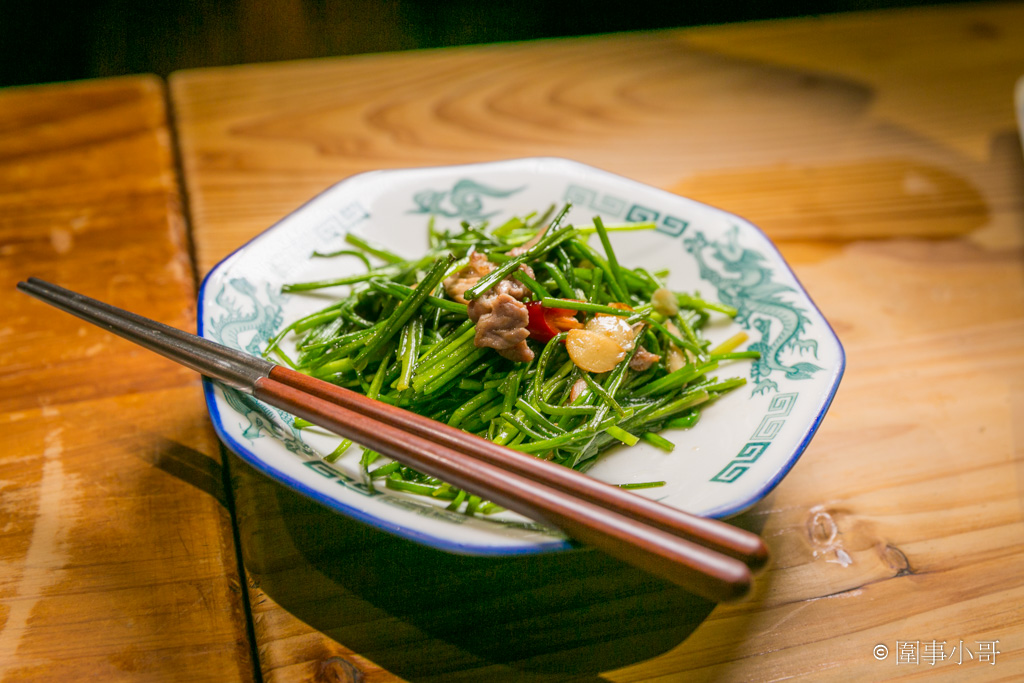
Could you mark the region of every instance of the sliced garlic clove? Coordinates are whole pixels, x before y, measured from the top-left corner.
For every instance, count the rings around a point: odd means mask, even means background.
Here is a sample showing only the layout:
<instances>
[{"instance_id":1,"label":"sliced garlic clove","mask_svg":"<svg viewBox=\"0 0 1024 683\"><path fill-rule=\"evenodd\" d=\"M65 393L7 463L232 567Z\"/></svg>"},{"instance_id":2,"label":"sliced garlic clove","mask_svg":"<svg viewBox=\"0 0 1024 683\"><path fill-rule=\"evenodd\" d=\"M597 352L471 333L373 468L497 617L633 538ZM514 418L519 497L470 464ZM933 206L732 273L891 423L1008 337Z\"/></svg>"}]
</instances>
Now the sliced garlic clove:
<instances>
[{"instance_id":1,"label":"sliced garlic clove","mask_svg":"<svg viewBox=\"0 0 1024 683\"><path fill-rule=\"evenodd\" d=\"M613 341L625 352L630 352L635 344L635 334L633 328L621 317L610 315L601 315L593 318L586 324L585 329L607 337Z\"/></svg>"},{"instance_id":2,"label":"sliced garlic clove","mask_svg":"<svg viewBox=\"0 0 1024 683\"><path fill-rule=\"evenodd\" d=\"M596 373L608 372L626 357L627 353L613 338L589 329L575 329L568 331L566 339L566 348L570 357L577 366L586 371Z\"/></svg>"}]
</instances>

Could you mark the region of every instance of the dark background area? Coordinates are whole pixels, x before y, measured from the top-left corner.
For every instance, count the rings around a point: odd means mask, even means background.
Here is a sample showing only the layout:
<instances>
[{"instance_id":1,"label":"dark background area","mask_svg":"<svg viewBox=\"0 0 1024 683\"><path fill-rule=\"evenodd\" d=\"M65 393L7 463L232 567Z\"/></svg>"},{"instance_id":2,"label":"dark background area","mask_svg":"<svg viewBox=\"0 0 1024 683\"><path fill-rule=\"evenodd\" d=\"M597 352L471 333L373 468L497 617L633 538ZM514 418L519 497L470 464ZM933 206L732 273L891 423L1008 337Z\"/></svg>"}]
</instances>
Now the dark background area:
<instances>
[{"instance_id":1,"label":"dark background area","mask_svg":"<svg viewBox=\"0 0 1024 683\"><path fill-rule=\"evenodd\" d=\"M631 2L625 0L340 0L81 0L75 3L46 0L0 0L0 86L144 73L165 75L177 69L303 58L674 27L910 6L943 4L943 0L729 0L714 2L710 0Z\"/></svg>"}]
</instances>

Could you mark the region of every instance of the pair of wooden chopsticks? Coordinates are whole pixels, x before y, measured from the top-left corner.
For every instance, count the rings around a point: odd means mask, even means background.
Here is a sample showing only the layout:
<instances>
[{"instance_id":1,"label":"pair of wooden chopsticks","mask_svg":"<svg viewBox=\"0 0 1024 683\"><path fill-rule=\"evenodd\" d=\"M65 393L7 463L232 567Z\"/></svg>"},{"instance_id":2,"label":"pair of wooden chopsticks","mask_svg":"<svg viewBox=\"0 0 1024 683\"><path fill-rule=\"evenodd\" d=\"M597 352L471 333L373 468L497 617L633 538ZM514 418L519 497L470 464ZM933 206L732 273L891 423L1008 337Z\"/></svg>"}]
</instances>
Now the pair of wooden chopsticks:
<instances>
[{"instance_id":1,"label":"pair of wooden chopsticks","mask_svg":"<svg viewBox=\"0 0 1024 683\"><path fill-rule=\"evenodd\" d=\"M254 394L256 398L508 509L562 530L568 536L710 599L723 601L741 598L750 588L753 571L765 565L768 550L760 537L717 520L698 517L591 478L570 469L507 448L446 425L235 350L35 278L17 284L22 291L235 388Z\"/></svg>"}]
</instances>

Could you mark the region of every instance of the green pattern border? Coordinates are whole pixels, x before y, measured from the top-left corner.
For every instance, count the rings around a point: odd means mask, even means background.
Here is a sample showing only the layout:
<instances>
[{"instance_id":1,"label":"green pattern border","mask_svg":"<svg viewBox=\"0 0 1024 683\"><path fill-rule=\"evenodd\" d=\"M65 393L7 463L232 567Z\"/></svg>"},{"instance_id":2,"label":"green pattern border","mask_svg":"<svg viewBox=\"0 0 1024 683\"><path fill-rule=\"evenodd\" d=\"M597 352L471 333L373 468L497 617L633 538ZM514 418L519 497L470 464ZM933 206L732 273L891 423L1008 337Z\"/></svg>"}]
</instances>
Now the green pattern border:
<instances>
[{"instance_id":1,"label":"green pattern border","mask_svg":"<svg viewBox=\"0 0 1024 683\"><path fill-rule=\"evenodd\" d=\"M720 471L709 481L731 484L741 477L767 450L773 440L781 431L796 402L799 394L794 392L785 394L777 394L772 397L764 417L747 442L741 448L738 454Z\"/></svg>"},{"instance_id":2,"label":"green pattern border","mask_svg":"<svg viewBox=\"0 0 1024 683\"><path fill-rule=\"evenodd\" d=\"M656 230L673 237L680 237L689 225L689 221L670 214L663 214L652 208L630 202L622 198L578 185L570 184L563 195L563 200L577 206L583 206L600 212L607 216L622 219L628 222L653 222L657 224Z\"/></svg>"},{"instance_id":3,"label":"green pattern border","mask_svg":"<svg viewBox=\"0 0 1024 683\"><path fill-rule=\"evenodd\" d=\"M353 479L344 473L332 467L323 460L318 459L303 461L303 465L320 475L330 480L334 480L338 484L347 489L368 497L380 496L380 492L372 489L364 483L357 480Z\"/></svg>"}]
</instances>

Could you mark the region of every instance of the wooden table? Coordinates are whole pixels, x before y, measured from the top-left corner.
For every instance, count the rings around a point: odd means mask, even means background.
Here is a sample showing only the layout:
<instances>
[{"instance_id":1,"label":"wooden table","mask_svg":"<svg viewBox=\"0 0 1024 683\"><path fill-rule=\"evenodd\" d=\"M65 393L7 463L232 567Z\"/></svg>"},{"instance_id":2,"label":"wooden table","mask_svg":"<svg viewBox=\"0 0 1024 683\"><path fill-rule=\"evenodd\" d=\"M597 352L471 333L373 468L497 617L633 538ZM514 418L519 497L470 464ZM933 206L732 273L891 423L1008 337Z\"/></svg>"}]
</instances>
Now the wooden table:
<instances>
[{"instance_id":1,"label":"wooden table","mask_svg":"<svg viewBox=\"0 0 1024 683\"><path fill-rule=\"evenodd\" d=\"M364 170L548 155L572 158L726 208L766 229L846 345L848 369L832 409L798 465L770 496L736 521L764 535L774 555L749 601L716 607L593 553L500 561L444 556L342 519L259 475L231 455L219 460L194 377L20 296L4 296L0 521L0 670L10 677L64 678L84 670L109 677L295 680L601 680L628 681L918 678L1008 680L1024 675L1024 165L1011 93L1024 68L1024 4L974 4L774 22L191 71L172 75L168 97L177 137L170 143L159 85L148 77L0 91L0 258L4 288L33 273L185 327L193 325L193 282L226 254L326 187ZM189 220L184 226L172 157L178 151ZM238 592L237 546L249 590Z\"/></svg>"},{"instance_id":2,"label":"wooden table","mask_svg":"<svg viewBox=\"0 0 1024 683\"><path fill-rule=\"evenodd\" d=\"M205 414L197 376L96 328L15 292L15 282L34 274L184 328L194 326L195 290L167 121L163 86L157 78L140 77L0 91L0 284L3 314L0 324L0 611L0 680L78 680L85 677L227 681L251 679L253 671L239 571L219 449Z\"/></svg>"}]
</instances>

